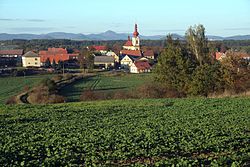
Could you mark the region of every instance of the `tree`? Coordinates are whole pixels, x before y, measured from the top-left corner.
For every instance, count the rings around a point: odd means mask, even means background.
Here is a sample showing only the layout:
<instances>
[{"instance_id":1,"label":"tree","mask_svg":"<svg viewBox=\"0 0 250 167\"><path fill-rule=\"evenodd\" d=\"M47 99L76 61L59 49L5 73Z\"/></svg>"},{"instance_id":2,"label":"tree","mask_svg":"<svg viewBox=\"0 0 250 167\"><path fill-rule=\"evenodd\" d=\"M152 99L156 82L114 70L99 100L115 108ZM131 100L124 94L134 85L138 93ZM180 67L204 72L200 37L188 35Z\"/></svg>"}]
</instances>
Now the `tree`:
<instances>
[{"instance_id":1,"label":"tree","mask_svg":"<svg viewBox=\"0 0 250 167\"><path fill-rule=\"evenodd\" d=\"M93 53L85 48L81 49L78 59L80 66L80 68L85 70L85 66L86 67L89 69L93 69L94 67L94 57Z\"/></svg>"},{"instance_id":2,"label":"tree","mask_svg":"<svg viewBox=\"0 0 250 167\"><path fill-rule=\"evenodd\" d=\"M191 57L188 56L187 52L185 52L185 49L181 48L179 41L173 41L171 36L167 36L167 46L165 50L161 53L157 64L154 72L156 73L156 80L160 82L165 84L168 88L174 89L180 92L181 93L186 93L187 91L188 85L190 78L190 74L192 74L192 65L194 65Z\"/></svg>"},{"instance_id":3,"label":"tree","mask_svg":"<svg viewBox=\"0 0 250 167\"><path fill-rule=\"evenodd\" d=\"M192 26L188 29L186 33L186 37L189 49L190 49L193 54L194 54L200 65L207 63L211 60L209 54L208 44L207 40L205 36L205 29L203 25L200 25L192 27Z\"/></svg>"},{"instance_id":4,"label":"tree","mask_svg":"<svg viewBox=\"0 0 250 167\"><path fill-rule=\"evenodd\" d=\"M223 75L223 71L221 70L221 66L220 62L217 62L213 64L205 64L198 66L194 73L193 74L191 83L190 81L189 90L189 94L194 95L199 95L207 97L209 93L215 92L219 92L224 90L224 82L222 78L220 77Z\"/></svg>"},{"instance_id":5,"label":"tree","mask_svg":"<svg viewBox=\"0 0 250 167\"><path fill-rule=\"evenodd\" d=\"M222 76L224 81L225 81L225 85L226 89L233 92L233 93L237 93L245 91L250 88L250 74L248 66L248 63L241 58L242 57L241 53L237 53L232 51L228 51L230 52L227 52L227 57L222 60L223 74Z\"/></svg>"},{"instance_id":6,"label":"tree","mask_svg":"<svg viewBox=\"0 0 250 167\"><path fill-rule=\"evenodd\" d=\"M56 63L54 59L53 58L52 67L54 69L56 69Z\"/></svg>"},{"instance_id":7,"label":"tree","mask_svg":"<svg viewBox=\"0 0 250 167\"><path fill-rule=\"evenodd\" d=\"M59 70L63 69L64 63L63 61L59 60L57 66L58 71Z\"/></svg>"},{"instance_id":8,"label":"tree","mask_svg":"<svg viewBox=\"0 0 250 167\"><path fill-rule=\"evenodd\" d=\"M47 69L48 68L51 66L51 62L50 62L49 58L47 58L44 65Z\"/></svg>"}]
</instances>

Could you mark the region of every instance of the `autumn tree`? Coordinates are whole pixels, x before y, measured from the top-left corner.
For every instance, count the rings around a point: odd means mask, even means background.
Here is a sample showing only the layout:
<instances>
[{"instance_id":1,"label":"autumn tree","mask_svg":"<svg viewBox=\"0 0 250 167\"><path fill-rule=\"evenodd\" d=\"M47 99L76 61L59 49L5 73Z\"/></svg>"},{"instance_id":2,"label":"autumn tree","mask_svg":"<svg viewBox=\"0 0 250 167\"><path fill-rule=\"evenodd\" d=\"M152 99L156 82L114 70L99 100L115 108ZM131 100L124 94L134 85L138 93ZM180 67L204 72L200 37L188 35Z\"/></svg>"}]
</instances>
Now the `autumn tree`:
<instances>
[{"instance_id":1,"label":"autumn tree","mask_svg":"<svg viewBox=\"0 0 250 167\"><path fill-rule=\"evenodd\" d=\"M78 59L80 65L80 69L81 68L85 70L85 68L89 69L93 69L94 67L94 56L92 52L85 48L81 49Z\"/></svg>"},{"instance_id":2,"label":"autumn tree","mask_svg":"<svg viewBox=\"0 0 250 167\"><path fill-rule=\"evenodd\" d=\"M227 90L233 91L233 93L237 93L245 91L250 88L250 76L248 64L244 59L242 59L241 53L237 53L232 51L228 51L230 52L227 52L227 57L222 60L223 72L224 72L222 76L225 81L225 85Z\"/></svg>"},{"instance_id":3,"label":"autumn tree","mask_svg":"<svg viewBox=\"0 0 250 167\"><path fill-rule=\"evenodd\" d=\"M205 34L205 29L203 25L199 25L197 27L196 24L193 28L192 25L186 32L186 38L188 45L188 47L193 54L194 54L200 65L207 63L210 61L209 51L208 47L208 43Z\"/></svg>"}]
</instances>

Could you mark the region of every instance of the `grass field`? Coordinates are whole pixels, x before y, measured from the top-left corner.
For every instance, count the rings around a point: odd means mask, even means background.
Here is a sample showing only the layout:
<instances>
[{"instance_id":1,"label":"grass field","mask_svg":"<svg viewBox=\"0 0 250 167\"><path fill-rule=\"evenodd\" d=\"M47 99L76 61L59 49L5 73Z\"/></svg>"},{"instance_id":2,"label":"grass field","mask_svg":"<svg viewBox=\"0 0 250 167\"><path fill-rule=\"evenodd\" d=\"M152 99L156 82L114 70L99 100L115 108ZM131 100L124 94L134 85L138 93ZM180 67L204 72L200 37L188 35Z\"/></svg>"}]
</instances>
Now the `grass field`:
<instances>
[{"instance_id":1,"label":"grass field","mask_svg":"<svg viewBox=\"0 0 250 167\"><path fill-rule=\"evenodd\" d=\"M127 74L119 76L111 76L103 74L96 76L90 78L84 79L66 87L60 92L60 94L66 97L68 102L75 102L79 101L80 96L84 90L88 90L89 89L97 91L104 91L127 90L132 89L147 82L150 82L151 76L151 74Z\"/></svg>"},{"instance_id":2,"label":"grass field","mask_svg":"<svg viewBox=\"0 0 250 167\"><path fill-rule=\"evenodd\" d=\"M10 106L0 105L0 136L1 140L0 147L0 166L171 166L172 163L178 166L250 166L250 98L229 98L227 99L187 99L121 100L49 105L22 105Z\"/></svg>"},{"instance_id":3,"label":"grass field","mask_svg":"<svg viewBox=\"0 0 250 167\"><path fill-rule=\"evenodd\" d=\"M17 77L8 77L0 78L0 105L2 102L2 104L10 97L16 95L24 90L24 87L27 86L31 87L35 85L41 81L42 79L47 78L53 76L51 75L40 75L38 76Z\"/></svg>"}]
</instances>

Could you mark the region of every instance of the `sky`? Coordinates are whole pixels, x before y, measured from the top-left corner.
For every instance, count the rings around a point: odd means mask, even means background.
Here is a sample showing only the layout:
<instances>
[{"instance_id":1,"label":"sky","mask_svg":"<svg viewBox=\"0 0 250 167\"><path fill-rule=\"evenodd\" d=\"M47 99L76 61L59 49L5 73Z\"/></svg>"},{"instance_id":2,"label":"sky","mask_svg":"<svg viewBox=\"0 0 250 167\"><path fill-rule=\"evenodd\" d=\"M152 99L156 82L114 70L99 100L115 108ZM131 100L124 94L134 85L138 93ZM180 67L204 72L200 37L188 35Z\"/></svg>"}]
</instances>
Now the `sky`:
<instances>
[{"instance_id":1,"label":"sky","mask_svg":"<svg viewBox=\"0 0 250 167\"><path fill-rule=\"evenodd\" d=\"M184 36L186 30L191 26L197 24L203 24L208 35L228 36L239 35L250 35L250 0L0 0L0 33L28 33L39 34L53 32L84 33L83 34L99 33L111 30L120 33L128 33L133 32L134 24L137 23L140 34L147 35L165 35L171 33L176 33Z\"/></svg>"}]
</instances>

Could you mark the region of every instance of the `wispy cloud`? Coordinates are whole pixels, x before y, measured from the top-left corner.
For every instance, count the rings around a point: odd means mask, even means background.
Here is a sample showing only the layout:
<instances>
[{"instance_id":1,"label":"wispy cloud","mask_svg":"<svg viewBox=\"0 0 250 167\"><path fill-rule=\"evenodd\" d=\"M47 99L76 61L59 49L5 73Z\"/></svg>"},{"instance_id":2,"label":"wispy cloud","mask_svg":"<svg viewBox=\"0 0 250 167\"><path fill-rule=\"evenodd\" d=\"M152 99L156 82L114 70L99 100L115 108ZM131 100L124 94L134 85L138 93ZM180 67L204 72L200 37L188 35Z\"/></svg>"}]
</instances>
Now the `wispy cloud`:
<instances>
[{"instance_id":1,"label":"wispy cloud","mask_svg":"<svg viewBox=\"0 0 250 167\"><path fill-rule=\"evenodd\" d=\"M47 20L39 19L21 19L17 18L13 19L9 18L0 18L0 21L12 21L10 22L15 21L21 21L34 22L44 22Z\"/></svg>"},{"instance_id":2,"label":"wispy cloud","mask_svg":"<svg viewBox=\"0 0 250 167\"><path fill-rule=\"evenodd\" d=\"M227 28L223 29L229 31L227 30L232 31L246 30L250 30L250 27L238 27L236 28Z\"/></svg>"},{"instance_id":3,"label":"wispy cloud","mask_svg":"<svg viewBox=\"0 0 250 167\"><path fill-rule=\"evenodd\" d=\"M163 30L152 30L152 32L182 32L187 30L184 29L167 29Z\"/></svg>"},{"instance_id":4,"label":"wispy cloud","mask_svg":"<svg viewBox=\"0 0 250 167\"><path fill-rule=\"evenodd\" d=\"M25 21L34 22L45 22L45 20L41 19L25 19Z\"/></svg>"}]
</instances>

